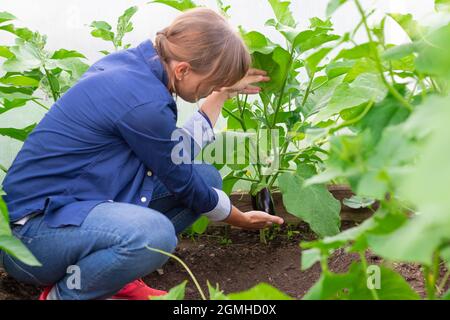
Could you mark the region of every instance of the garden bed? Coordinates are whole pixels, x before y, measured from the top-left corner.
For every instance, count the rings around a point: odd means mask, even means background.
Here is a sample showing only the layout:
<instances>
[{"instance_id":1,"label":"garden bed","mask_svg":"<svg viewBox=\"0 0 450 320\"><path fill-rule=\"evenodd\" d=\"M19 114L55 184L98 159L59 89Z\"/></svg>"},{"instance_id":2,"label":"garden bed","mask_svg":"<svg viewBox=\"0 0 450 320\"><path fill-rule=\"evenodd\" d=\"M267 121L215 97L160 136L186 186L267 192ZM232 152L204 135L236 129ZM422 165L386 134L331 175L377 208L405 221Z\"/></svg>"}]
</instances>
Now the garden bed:
<instances>
[{"instance_id":1,"label":"garden bed","mask_svg":"<svg viewBox=\"0 0 450 320\"><path fill-rule=\"evenodd\" d=\"M320 277L320 266L316 265L307 271L300 271L300 258L301 250L297 244L301 241L313 240L315 237L306 224L301 224L295 229L301 232L288 239L287 235L288 229L284 228L279 231L268 245L260 244L259 239L259 233L255 232L232 229L228 236L228 244L224 246L224 234L222 228L213 228L206 234L194 239L181 239L175 254L184 260L192 270L202 286L206 291L206 280L213 284L219 283L221 289L227 293L245 290L260 282L266 282L280 289L295 298L302 298ZM176 261L170 260L163 269L148 276L144 280L150 285L159 289L169 289L189 278L188 274ZM41 289L33 286L20 284L0 270L0 300L37 299ZM393 266L410 284L413 288L423 296L425 289L419 265L403 264ZM358 255L347 254L342 250L338 250L330 260L330 270L340 273L346 272L352 262L358 260ZM186 299L199 299L200 297L193 284L189 282L186 292ZM380 258L368 253L367 258L369 263L374 264L382 263ZM344 228L350 227L351 223L344 223Z\"/></svg>"}]
</instances>

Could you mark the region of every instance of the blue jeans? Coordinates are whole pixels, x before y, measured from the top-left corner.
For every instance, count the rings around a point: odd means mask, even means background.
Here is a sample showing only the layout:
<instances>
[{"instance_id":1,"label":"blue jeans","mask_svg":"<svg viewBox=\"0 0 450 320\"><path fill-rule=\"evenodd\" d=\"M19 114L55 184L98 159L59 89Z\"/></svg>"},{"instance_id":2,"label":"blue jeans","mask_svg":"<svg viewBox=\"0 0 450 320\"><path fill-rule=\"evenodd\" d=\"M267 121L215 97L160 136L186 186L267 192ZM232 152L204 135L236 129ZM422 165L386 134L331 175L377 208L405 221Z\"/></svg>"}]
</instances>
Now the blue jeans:
<instances>
[{"instance_id":1,"label":"blue jeans","mask_svg":"<svg viewBox=\"0 0 450 320\"><path fill-rule=\"evenodd\" d=\"M68 227L53 229L46 226L42 215L32 218L23 226L15 226L12 233L23 242L41 263L43 267L30 267L2 252L0 254L5 270L18 281L41 286L55 286L58 297L65 300L80 300L105 299L115 294L126 284L151 273L160 268L167 262L168 258L164 255L148 250L146 246L173 253L177 245L177 235L193 224L201 216L181 206L180 202L159 182L156 186L149 209L126 203L104 203L93 209L80 227ZM220 189L222 185L220 174L213 166L204 164L194 166L210 186Z\"/></svg>"}]
</instances>

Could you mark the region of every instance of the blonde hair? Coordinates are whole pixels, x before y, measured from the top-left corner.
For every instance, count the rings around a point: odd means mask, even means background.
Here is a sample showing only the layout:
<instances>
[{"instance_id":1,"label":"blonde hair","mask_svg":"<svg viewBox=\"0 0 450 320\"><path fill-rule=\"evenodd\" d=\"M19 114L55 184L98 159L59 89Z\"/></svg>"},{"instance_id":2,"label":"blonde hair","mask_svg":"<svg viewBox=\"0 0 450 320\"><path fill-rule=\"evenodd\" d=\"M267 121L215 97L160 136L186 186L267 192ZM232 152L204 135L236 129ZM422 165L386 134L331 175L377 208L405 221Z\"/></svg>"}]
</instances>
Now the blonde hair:
<instances>
[{"instance_id":1,"label":"blonde hair","mask_svg":"<svg viewBox=\"0 0 450 320\"><path fill-rule=\"evenodd\" d=\"M191 66L193 71L206 76L205 83L214 87L227 87L236 83L245 76L251 65L251 57L245 44L237 32L233 30L225 18L212 10L204 8L196 8L182 14L168 27L157 33L155 47L163 63L167 65L172 61L188 62ZM169 75L169 79L172 90L176 91L174 75Z\"/></svg>"}]
</instances>

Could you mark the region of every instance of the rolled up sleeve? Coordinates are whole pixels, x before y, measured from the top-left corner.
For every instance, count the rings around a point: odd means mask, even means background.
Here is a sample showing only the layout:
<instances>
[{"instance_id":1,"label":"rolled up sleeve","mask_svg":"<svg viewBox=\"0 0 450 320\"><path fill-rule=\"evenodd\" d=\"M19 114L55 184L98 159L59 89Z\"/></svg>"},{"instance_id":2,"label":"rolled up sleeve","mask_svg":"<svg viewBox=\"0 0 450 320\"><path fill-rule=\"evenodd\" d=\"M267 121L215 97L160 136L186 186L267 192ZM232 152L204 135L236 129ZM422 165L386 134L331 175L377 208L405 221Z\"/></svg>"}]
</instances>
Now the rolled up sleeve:
<instances>
[{"instance_id":1,"label":"rolled up sleeve","mask_svg":"<svg viewBox=\"0 0 450 320\"><path fill-rule=\"evenodd\" d=\"M187 134L191 137L193 142L192 153L192 159L195 159L201 151L204 148L215 140L215 137L212 125L207 115L200 111L198 111L187 121L183 127Z\"/></svg>"},{"instance_id":2,"label":"rolled up sleeve","mask_svg":"<svg viewBox=\"0 0 450 320\"><path fill-rule=\"evenodd\" d=\"M188 124L182 129L176 128L176 116L169 105L156 102L134 107L116 121L116 127L120 135L138 157L164 184L168 189L183 205L197 213L205 215L213 221L223 221L231 214L231 204L229 198L223 191L210 187L194 169L192 163L179 162L174 152L180 145L182 139L187 139L185 134L180 138L180 130L189 133L190 138L196 139L194 131L189 131L192 127ZM212 129L202 115L198 114L191 119L191 123L198 122L202 129L210 128L205 131L211 135ZM197 141L194 143L203 146L214 138L213 133L211 137Z\"/></svg>"}]
</instances>

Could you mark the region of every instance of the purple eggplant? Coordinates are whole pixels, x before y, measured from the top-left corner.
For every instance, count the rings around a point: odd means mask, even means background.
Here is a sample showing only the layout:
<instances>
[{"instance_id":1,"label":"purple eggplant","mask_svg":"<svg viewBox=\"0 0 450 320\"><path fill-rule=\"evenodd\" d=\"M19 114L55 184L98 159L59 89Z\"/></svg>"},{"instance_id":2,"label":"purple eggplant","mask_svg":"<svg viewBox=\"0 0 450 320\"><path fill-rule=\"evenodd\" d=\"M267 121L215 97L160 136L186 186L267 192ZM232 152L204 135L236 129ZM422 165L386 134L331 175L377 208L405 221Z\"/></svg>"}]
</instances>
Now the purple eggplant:
<instances>
[{"instance_id":1,"label":"purple eggplant","mask_svg":"<svg viewBox=\"0 0 450 320\"><path fill-rule=\"evenodd\" d=\"M252 194L252 205L254 210L261 211L268 213L272 215L275 215L275 213L273 201L271 194L271 193L268 188L265 188L260 191L254 196Z\"/></svg>"}]
</instances>

